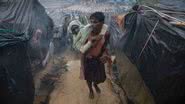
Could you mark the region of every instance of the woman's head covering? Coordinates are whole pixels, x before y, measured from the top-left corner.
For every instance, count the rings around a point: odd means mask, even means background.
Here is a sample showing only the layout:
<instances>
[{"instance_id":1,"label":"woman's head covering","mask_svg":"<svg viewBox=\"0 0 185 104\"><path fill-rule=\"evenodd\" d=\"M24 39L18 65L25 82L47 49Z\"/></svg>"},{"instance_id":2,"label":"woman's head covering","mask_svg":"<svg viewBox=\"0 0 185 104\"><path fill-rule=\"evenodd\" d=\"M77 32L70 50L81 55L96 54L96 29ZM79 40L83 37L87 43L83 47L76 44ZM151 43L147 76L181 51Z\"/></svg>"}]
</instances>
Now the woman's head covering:
<instances>
[{"instance_id":1,"label":"woman's head covering","mask_svg":"<svg viewBox=\"0 0 185 104\"><path fill-rule=\"evenodd\" d=\"M71 33L72 33L72 26L74 25L79 26L80 29L82 26L83 26L79 20L74 20L70 22L68 28L68 32Z\"/></svg>"}]
</instances>

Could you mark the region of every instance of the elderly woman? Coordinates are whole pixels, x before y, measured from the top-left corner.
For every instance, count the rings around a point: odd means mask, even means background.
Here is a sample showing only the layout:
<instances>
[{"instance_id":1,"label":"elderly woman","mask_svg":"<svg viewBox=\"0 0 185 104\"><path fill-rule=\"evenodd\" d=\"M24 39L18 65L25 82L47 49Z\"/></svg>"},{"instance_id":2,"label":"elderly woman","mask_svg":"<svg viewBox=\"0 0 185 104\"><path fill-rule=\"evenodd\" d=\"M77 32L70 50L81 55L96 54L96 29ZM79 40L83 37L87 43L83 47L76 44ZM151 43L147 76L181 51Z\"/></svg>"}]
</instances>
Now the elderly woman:
<instances>
[{"instance_id":1,"label":"elderly woman","mask_svg":"<svg viewBox=\"0 0 185 104\"><path fill-rule=\"evenodd\" d=\"M87 26L79 32L78 36L76 37L81 37L79 42L75 42L77 43L77 47L80 51L82 55L81 60L81 69L83 73L84 78L87 82L87 83L89 90L89 98L94 98L94 93L92 87L92 83L97 93L100 93L101 91L99 87L98 86L99 83L103 83L105 81L106 77L104 63L105 63L107 58L109 58L108 55L108 53L106 47L107 44L109 39L109 34L107 30L107 25L104 24L105 15L101 12L96 12L90 15L90 22L91 24Z\"/></svg>"},{"instance_id":2,"label":"elderly woman","mask_svg":"<svg viewBox=\"0 0 185 104\"><path fill-rule=\"evenodd\" d=\"M71 40L72 45L73 43L72 48L76 48L74 46L74 42L77 36L77 35L81 28L83 28L83 26L80 21L75 19L76 20L74 20L69 23L68 30L68 34Z\"/></svg>"}]
</instances>

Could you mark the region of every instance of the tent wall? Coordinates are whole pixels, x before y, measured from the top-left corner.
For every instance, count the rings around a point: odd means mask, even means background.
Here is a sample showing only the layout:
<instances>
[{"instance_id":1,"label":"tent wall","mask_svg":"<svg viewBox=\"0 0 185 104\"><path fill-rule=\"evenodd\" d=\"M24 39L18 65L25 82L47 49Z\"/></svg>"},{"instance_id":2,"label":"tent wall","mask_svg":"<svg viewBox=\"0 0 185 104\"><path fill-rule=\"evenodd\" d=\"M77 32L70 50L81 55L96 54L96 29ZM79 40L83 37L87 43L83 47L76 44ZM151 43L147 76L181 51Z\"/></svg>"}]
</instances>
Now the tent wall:
<instances>
[{"instance_id":1,"label":"tent wall","mask_svg":"<svg viewBox=\"0 0 185 104\"><path fill-rule=\"evenodd\" d=\"M0 103L5 104L33 104L34 94L34 87L33 82L32 71L38 64L41 65L42 61L45 57L48 50L50 40L52 36L53 23L51 19L46 13L44 7L40 4L38 0L0 0L0 84Z\"/></svg>"},{"instance_id":2,"label":"tent wall","mask_svg":"<svg viewBox=\"0 0 185 104\"><path fill-rule=\"evenodd\" d=\"M142 13L140 12L133 12L126 15L125 20L125 30L123 34L116 34L112 35L111 41L118 51L124 53L132 64L136 65L137 69L133 72L138 71L144 83L153 97L156 104L172 104L182 102L185 97L185 86L184 81L185 77L185 66L184 62L185 54L185 29L177 27L172 25L167 21L155 13L151 12ZM138 79L136 74L129 78L137 78L132 80ZM128 72L121 75L128 77L129 76ZM119 54L117 59L122 60ZM125 63L120 61L123 65ZM132 84L131 88L135 85ZM114 41L118 39L120 41ZM140 86L137 83L136 86ZM124 65L121 66L124 67Z\"/></svg>"},{"instance_id":3,"label":"tent wall","mask_svg":"<svg viewBox=\"0 0 185 104\"><path fill-rule=\"evenodd\" d=\"M121 84L125 91L127 96L128 96L128 99L132 102L134 103L132 104L155 104L153 97L150 92L150 91L146 86L142 78L135 65L130 62L130 61L123 52L117 51L116 54L117 60L116 58L118 69L119 67L120 73L120 78Z\"/></svg>"},{"instance_id":4,"label":"tent wall","mask_svg":"<svg viewBox=\"0 0 185 104\"><path fill-rule=\"evenodd\" d=\"M33 103L34 95L34 90L33 79L31 73L31 67L29 58L27 52L27 43L20 43L10 47L6 47L0 48L0 93L0 103L5 104L31 104Z\"/></svg>"}]
</instances>

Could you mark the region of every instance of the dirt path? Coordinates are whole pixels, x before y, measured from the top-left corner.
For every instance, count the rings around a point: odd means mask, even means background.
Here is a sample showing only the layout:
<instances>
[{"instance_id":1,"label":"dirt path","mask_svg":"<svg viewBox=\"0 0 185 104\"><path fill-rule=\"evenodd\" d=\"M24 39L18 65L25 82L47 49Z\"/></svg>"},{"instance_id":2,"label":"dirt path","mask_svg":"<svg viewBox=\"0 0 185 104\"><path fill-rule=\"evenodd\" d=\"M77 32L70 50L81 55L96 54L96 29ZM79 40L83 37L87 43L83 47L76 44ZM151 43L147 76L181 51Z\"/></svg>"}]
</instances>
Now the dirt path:
<instances>
[{"instance_id":1,"label":"dirt path","mask_svg":"<svg viewBox=\"0 0 185 104\"><path fill-rule=\"evenodd\" d=\"M100 87L102 91L102 93L98 95L99 94L95 93L95 97L93 100L88 98L88 89L84 80L80 80L79 77L79 69L80 61L78 60L68 61L69 68L68 66L69 71L65 74L61 76L60 81L61 79L61 83L59 83L51 95L49 104L119 104L120 102L120 101L117 96L112 92L110 84L109 84L107 80L105 83L101 84L100 83Z\"/></svg>"}]
</instances>

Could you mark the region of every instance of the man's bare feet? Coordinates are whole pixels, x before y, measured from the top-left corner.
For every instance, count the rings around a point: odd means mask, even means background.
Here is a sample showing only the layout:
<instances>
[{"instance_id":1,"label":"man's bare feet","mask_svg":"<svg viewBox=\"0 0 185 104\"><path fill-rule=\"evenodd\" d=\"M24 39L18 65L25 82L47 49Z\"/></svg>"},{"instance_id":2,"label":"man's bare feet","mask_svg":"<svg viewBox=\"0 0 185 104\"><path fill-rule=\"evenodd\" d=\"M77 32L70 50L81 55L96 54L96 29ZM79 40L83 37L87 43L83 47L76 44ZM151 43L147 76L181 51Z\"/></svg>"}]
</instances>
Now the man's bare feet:
<instances>
[{"instance_id":1,"label":"man's bare feet","mask_svg":"<svg viewBox=\"0 0 185 104\"><path fill-rule=\"evenodd\" d=\"M94 84L94 87L97 93L100 94L101 92L100 88L96 85L98 84Z\"/></svg>"},{"instance_id":2,"label":"man's bare feet","mask_svg":"<svg viewBox=\"0 0 185 104\"><path fill-rule=\"evenodd\" d=\"M89 96L90 99L94 99L94 95L93 91L90 91Z\"/></svg>"}]
</instances>

